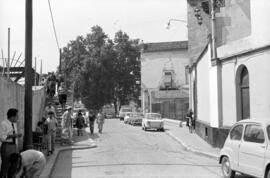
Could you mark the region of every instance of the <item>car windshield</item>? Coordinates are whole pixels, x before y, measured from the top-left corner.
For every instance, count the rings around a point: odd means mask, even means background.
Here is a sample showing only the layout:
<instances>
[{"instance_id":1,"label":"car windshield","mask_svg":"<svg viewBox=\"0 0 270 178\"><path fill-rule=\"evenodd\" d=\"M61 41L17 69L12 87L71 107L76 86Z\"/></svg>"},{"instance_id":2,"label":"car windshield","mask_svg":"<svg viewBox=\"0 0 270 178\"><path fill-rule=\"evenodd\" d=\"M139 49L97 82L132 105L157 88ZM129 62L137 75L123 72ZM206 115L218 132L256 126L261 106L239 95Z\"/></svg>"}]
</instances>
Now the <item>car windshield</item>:
<instances>
[{"instance_id":1,"label":"car windshield","mask_svg":"<svg viewBox=\"0 0 270 178\"><path fill-rule=\"evenodd\" d=\"M122 112L132 112L132 109L126 108L127 109L122 109Z\"/></svg>"},{"instance_id":2,"label":"car windshield","mask_svg":"<svg viewBox=\"0 0 270 178\"><path fill-rule=\"evenodd\" d=\"M154 113L152 114L147 114L147 119L155 119L153 120L157 119L157 120L161 119L161 115L159 114Z\"/></svg>"},{"instance_id":3,"label":"car windshield","mask_svg":"<svg viewBox=\"0 0 270 178\"><path fill-rule=\"evenodd\" d=\"M143 114L141 113L134 113L130 116L135 117L143 117Z\"/></svg>"},{"instance_id":4,"label":"car windshield","mask_svg":"<svg viewBox=\"0 0 270 178\"><path fill-rule=\"evenodd\" d=\"M267 132L268 138L270 141L270 125L267 126Z\"/></svg>"}]
</instances>

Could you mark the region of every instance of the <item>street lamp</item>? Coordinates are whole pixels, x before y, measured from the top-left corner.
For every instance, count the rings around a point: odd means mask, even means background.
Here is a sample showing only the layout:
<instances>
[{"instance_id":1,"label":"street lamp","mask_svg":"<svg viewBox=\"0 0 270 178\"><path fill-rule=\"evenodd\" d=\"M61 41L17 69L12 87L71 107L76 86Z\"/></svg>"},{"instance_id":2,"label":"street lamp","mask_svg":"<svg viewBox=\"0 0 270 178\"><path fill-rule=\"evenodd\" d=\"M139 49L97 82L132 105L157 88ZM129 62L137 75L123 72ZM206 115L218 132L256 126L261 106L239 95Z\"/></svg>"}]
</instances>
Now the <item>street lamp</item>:
<instances>
[{"instance_id":1,"label":"street lamp","mask_svg":"<svg viewBox=\"0 0 270 178\"><path fill-rule=\"evenodd\" d=\"M166 23L165 27L166 29L170 29L170 25L171 21L176 21L186 23L188 22L186 20L176 19L168 19L170 20Z\"/></svg>"}]
</instances>

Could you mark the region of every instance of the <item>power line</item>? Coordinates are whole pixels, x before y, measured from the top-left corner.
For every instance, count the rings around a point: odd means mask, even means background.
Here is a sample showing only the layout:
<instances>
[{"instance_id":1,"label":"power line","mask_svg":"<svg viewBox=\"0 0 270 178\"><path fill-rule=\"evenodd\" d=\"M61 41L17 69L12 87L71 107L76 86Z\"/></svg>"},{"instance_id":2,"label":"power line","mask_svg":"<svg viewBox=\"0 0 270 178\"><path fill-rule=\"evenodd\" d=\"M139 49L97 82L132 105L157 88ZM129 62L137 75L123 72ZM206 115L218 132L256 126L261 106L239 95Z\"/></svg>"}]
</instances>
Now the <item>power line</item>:
<instances>
[{"instance_id":1,"label":"power line","mask_svg":"<svg viewBox=\"0 0 270 178\"><path fill-rule=\"evenodd\" d=\"M57 34L56 31L55 24L54 20L51 6L50 1L51 0L48 0L48 3L51 16L52 23L54 32L54 34L56 41L58 49L59 52L60 50Z\"/></svg>"}]
</instances>

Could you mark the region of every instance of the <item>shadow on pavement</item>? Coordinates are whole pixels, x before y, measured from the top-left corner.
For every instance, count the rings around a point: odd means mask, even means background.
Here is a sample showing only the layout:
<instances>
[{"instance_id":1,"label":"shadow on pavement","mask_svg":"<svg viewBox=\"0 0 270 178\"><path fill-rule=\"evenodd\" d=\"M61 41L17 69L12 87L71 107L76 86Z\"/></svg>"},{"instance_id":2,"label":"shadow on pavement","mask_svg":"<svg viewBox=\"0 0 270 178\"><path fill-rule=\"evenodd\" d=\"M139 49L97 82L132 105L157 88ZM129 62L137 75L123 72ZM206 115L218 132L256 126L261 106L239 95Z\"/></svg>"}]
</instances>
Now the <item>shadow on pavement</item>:
<instances>
[{"instance_id":1,"label":"shadow on pavement","mask_svg":"<svg viewBox=\"0 0 270 178\"><path fill-rule=\"evenodd\" d=\"M72 159L77 159L75 158L77 157L72 154L66 154L72 152L67 150L68 151L64 151L59 154L57 159L55 165L54 169L52 171L52 175L49 177L54 178L71 178L72 176ZM59 160L61 163L61 160L64 160L65 162L65 164L59 164Z\"/></svg>"},{"instance_id":2,"label":"shadow on pavement","mask_svg":"<svg viewBox=\"0 0 270 178\"><path fill-rule=\"evenodd\" d=\"M98 137L100 136L96 133L92 134L90 134L89 137L93 140L100 138Z\"/></svg>"}]
</instances>

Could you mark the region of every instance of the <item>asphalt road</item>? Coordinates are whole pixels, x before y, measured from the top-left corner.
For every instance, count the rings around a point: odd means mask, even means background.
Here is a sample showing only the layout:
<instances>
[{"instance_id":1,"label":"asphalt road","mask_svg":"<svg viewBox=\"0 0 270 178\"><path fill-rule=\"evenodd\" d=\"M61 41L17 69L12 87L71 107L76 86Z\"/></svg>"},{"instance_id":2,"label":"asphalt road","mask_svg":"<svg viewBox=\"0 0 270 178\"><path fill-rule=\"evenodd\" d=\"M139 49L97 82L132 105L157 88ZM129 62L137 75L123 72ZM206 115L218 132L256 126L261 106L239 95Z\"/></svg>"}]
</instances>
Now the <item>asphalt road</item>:
<instances>
[{"instance_id":1,"label":"asphalt road","mask_svg":"<svg viewBox=\"0 0 270 178\"><path fill-rule=\"evenodd\" d=\"M145 132L141 128L123 124L124 123L115 119L111 120L106 120L103 134L91 136L97 143L98 147L93 149L69 151L62 152L59 156L54 170L52 176L54 178L69 178L112 177L156 177L161 178L166 177L201 178L216 178L221 177L220 165L218 165L216 160L212 159L185 151L181 146L164 132L150 131Z\"/></svg>"}]
</instances>

